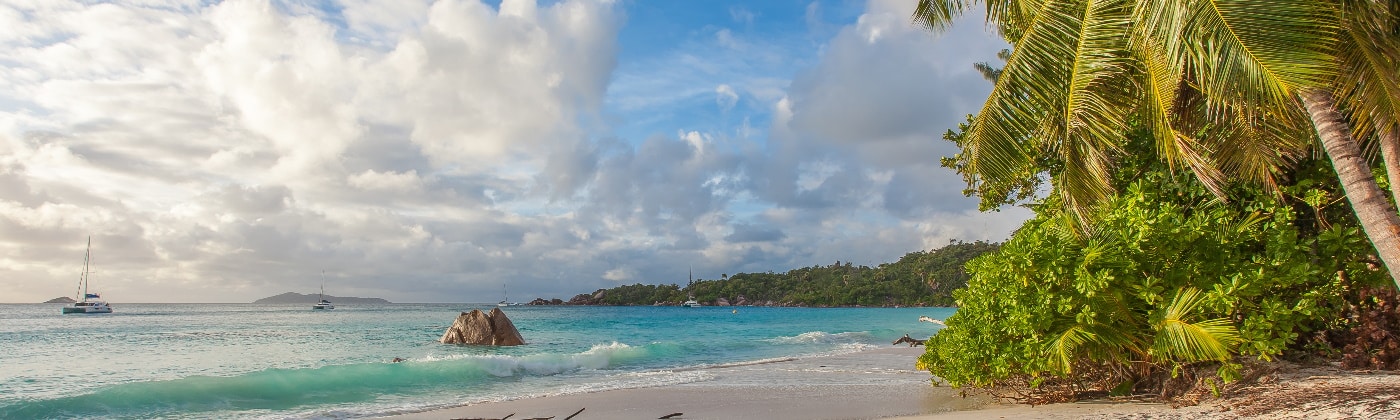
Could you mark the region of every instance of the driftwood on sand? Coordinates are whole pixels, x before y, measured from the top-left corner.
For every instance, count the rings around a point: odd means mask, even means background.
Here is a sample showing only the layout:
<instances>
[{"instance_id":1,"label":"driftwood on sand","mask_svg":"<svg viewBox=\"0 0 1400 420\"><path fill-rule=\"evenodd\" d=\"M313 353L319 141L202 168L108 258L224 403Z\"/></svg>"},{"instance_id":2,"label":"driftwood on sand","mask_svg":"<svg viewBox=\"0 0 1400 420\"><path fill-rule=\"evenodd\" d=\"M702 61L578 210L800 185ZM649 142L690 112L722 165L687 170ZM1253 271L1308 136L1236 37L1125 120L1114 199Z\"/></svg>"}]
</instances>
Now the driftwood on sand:
<instances>
[{"instance_id":1,"label":"driftwood on sand","mask_svg":"<svg viewBox=\"0 0 1400 420\"><path fill-rule=\"evenodd\" d=\"M510 346L521 345L525 344L523 338L505 313L498 308L493 308L489 314L476 309L469 312L463 312L445 332L439 342L446 344L460 344Z\"/></svg>"},{"instance_id":2,"label":"driftwood on sand","mask_svg":"<svg viewBox=\"0 0 1400 420\"><path fill-rule=\"evenodd\" d=\"M907 333L905 335L892 343L892 345L897 345L903 343L908 343L909 347L920 346L924 345L926 340L920 340L911 338Z\"/></svg>"}]
</instances>

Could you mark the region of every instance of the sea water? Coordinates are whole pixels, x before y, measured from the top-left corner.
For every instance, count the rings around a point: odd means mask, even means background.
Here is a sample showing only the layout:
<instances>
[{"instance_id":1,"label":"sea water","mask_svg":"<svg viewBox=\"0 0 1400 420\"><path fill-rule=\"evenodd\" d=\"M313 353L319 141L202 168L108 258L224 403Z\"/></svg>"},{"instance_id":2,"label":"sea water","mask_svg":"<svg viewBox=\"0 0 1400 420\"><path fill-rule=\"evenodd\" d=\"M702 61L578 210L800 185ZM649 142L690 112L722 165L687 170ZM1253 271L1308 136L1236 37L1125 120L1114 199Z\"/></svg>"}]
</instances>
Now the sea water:
<instances>
[{"instance_id":1,"label":"sea water","mask_svg":"<svg viewBox=\"0 0 1400 420\"><path fill-rule=\"evenodd\" d=\"M488 304L417 304L339 305L334 310L314 311L307 305L211 304L114 304L114 314L61 314L59 305L0 305L0 418L349 418L381 416L491 401L607 390L716 381L715 370L735 366L759 366L793 358L824 357L886 346L906 333L922 339L935 331L932 324L917 322L920 315L946 319L953 308L601 307L559 306L517 306L504 309L528 344L514 347L445 345L436 342L460 312L495 307ZM783 381L783 375L756 375L764 381Z\"/></svg>"}]
</instances>

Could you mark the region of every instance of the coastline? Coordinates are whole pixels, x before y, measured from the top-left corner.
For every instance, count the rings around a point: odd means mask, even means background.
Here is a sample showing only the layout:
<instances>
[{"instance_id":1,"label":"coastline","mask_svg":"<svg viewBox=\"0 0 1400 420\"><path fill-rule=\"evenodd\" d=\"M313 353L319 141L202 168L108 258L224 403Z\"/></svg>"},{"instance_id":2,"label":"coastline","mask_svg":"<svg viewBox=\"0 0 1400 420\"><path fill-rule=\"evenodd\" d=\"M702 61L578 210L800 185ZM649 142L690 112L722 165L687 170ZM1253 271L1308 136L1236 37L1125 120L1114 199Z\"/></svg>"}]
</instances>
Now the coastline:
<instances>
[{"instance_id":1,"label":"coastline","mask_svg":"<svg viewBox=\"0 0 1400 420\"><path fill-rule=\"evenodd\" d=\"M674 385L548 396L472 404L429 411L391 415L391 419L499 418L512 414L514 418L554 417L563 419L581 408L586 409L574 419L656 418L673 413L685 413L675 419L795 418L813 419L898 418L977 409L993 402L986 396L961 397L956 389L932 386L927 372L914 370L913 363L925 348L900 346L829 356L804 357L760 364L744 364L705 369L714 379ZM769 385L765 379L774 375L782 376L781 386Z\"/></svg>"},{"instance_id":2,"label":"coastline","mask_svg":"<svg viewBox=\"0 0 1400 420\"><path fill-rule=\"evenodd\" d=\"M1130 399L1110 399L1033 406L1000 402L976 392L963 398L959 389L931 386L927 372L913 370L913 360L924 351L922 347L891 347L838 355L795 358L764 363L705 368L713 379L674 385L523 398L505 401L480 403L381 417L400 420L462 418L524 418L551 417L562 419L582 409L575 420L631 418L650 419L682 412L673 419L739 419L752 418L946 420L969 420L1029 418L1046 419L1225 419L1248 418L1291 419L1316 418L1400 418L1400 372L1347 371L1330 365L1304 367L1283 363L1256 383L1232 385L1218 398L1208 398L1199 405L1174 407L1170 404ZM782 375L781 386L765 385L765 375Z\"/></svg>"}]
</instances>

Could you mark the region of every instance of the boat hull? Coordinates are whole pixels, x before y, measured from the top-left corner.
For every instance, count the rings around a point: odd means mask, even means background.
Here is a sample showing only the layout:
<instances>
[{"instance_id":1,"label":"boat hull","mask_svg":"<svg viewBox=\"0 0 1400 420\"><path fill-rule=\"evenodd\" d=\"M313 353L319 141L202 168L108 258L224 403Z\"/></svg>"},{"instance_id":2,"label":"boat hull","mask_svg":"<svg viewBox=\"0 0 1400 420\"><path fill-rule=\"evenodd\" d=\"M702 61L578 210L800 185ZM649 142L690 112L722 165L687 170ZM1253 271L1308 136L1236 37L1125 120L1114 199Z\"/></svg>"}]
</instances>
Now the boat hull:
<instances>
[{"instance_id":1,"label":"boat hull","mask_svg":"<svg viewBox=\"0 0 1400 420\"><path fill-rule=\"evenodd\" d=\"M107 313L111 313L112 309L109 307L73 307L70 306L62 308L62 314L84 314Z\"/></svg>"}]
</instances>

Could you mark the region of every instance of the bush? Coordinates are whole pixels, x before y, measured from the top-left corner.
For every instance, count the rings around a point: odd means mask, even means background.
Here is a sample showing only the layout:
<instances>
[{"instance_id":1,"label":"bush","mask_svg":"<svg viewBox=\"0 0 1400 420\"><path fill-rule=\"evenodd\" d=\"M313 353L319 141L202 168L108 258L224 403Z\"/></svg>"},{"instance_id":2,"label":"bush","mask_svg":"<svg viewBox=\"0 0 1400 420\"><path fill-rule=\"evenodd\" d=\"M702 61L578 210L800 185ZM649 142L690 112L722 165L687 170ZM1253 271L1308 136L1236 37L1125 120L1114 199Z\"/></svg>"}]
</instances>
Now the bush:
<instances>
[{"instance_id":1,"label":"bush","mask_svg":"<svg viewBox=\"0 0 1400 420\"><path fill-rule=\"evenodd\" d=\"M953 386L1019 386L1028 393L1075 395L1086 392L1152 392L1170 396L1170 380L1209 364L1226 381L1236 376L1236 354L1266 359L1279 355L1305 333L1325 326L1325 310L1342 306L1341 296L1351 280L1362 284L1383 281L1384 273L1367 269L1369 245L1352 224L1328 220L1349 220L1342 205L1328 207L1337 189L1316 166L1306 166L1295 173L1302 180L1281 190L1283 198L1258 190L1232 193L1244 200L1222 204L1189 177L1160 168L1130 175L1122 193L1101 204L1082 227L1052 196L1039 204L1036 217L1023 225L1001 249L968 262L968 288L954 293L960 310L946 321L949 327L930 339L919 365Z\"/></svg>"}]
</instances>

